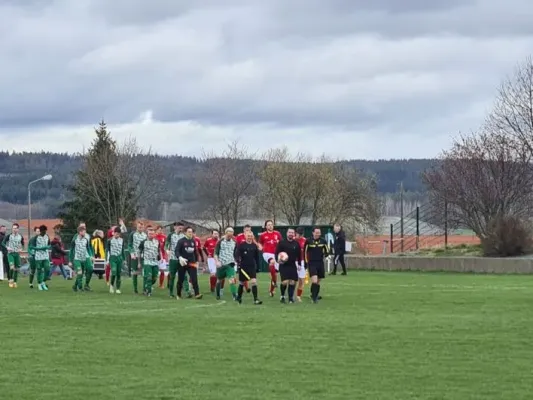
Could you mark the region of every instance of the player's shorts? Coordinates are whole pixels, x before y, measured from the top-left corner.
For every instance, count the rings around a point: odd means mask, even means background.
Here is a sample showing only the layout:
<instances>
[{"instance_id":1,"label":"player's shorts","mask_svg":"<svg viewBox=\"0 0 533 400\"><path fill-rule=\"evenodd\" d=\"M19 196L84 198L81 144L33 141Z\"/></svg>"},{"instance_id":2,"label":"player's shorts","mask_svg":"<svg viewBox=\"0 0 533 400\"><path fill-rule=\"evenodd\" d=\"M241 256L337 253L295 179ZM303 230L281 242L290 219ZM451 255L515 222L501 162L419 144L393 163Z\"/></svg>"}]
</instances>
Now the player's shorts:
<instances>
[{"instance_id":1,"label":"player's shorts","mask_svg":"<svg viewBox=\"0 0 533 400\"><path fill-rule=\"evenodd\" d=\"M162 260L160 261L158 266L160 271L167 271L168 269L168 263L164 260Z\"/></svg>"},{"instance_id":2,"label":"player's shorts","mask_svg":"<svg viewBox=\"0 0 533 400\"><path fill-rule=\"evenodd\" d=\"M235 274L235 269L233 265L224 265L219 268L217 268L216 275L217 279L221 280L224 279L229 279L234 278Z\"/></svg>"},{"instance_id":3,"label":"player's shorts","mask_svg":"<svg viewBox=\"0 0 533 400\"><path fill-rule=\"evenodd\" d=\"M297 266L295 265L289 265L281 264L279 268L280 275L281 281L291 280L293 281L297 281L298 279L298 275Z\"/></svg>"},{"instance_id":4,"label":"player's shorts","mask_svg":"<svg viewBox=\"0 0 533 400\"><path fill-rule=\"evenodd\" d=\"M300 265L301 265L300 271L299 269L298 272L298 278L300 279L304 279L306 275L306 269L304 267L304 261L302 261Z\"/></svg>"},{"instance_id":5,"label":"player's shorts","mask_svg":"<svg viewBox=\"0 0 533 400\"><path fill-rule=\"evenodd\" d=\"M239 272L238 276L239 282L243 282L248 281L252 279L256 279L256 275L257 273L256 268L255 266L251 267L242 266L239 268ZM244 272L245 273L247 274L245 276Z\"/></svg>"},{"instance_id":6,"label":"player's shorts","mask_svg":"<svg viewBox=\"0 0 533 400\"><path fill-rule=\"evenodd\" d=\"M215 275L217 270L216 263L215 259L211 257L210 256L207 260L208 269L210 274Z\"/></svg>"},{"instance_id":7,"label":"player's shorts","mask_svg":"<svg viewBox=\"0 0 533 400\"><path fill-rule=\"evenodd\" d=\"M275 259L275 254L269 253L263 253L263 257L266 263L269 264L269 260L271 259ZM276 271L279 271L279 265L276 261L275 266Z\"/></svg>"},{"instance_id":8,"label":"player's shorts","mask_svg":"<svg viewBox=\"0 0 533 400\"><path fill-rule=\"evenodd\" d=\"M308 263L309 276L311 277L316 275L318 279L324 279L325 277L325 266L323 261L314 261L316 262L312 262Z\"/></svg>"}]
</instances>

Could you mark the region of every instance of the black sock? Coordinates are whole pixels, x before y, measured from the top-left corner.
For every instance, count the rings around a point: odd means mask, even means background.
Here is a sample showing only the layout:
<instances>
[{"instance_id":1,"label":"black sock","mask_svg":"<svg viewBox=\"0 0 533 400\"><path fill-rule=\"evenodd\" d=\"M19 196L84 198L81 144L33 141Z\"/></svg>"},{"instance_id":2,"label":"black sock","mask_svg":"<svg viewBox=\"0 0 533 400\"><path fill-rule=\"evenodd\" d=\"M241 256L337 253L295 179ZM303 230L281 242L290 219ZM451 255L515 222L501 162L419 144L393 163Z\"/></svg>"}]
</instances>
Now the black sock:
<instances>
[{"instance_id":1,"label":"black sock","mask_svg":"<svg viewBox=\"0 0 533 400\"><path fill-rule=\"evenodd\" d=\"M287 288L287 285L283 283L280 286L281 297L285 297L285 293Z\"/></svg>"},{"instance_id":2,"label":"black sock","mask_svg":"<svg viewBox=\"0 0 533 400\"><path fill-rule=\"evenodd\" d=\"M316 290L316 297L318 298L320 290L320 284L317 284L316 287L317 287Z\"/></svg>"},{"instance_id":3,"label":"black sock","mask_svg":"<svg viewBox=\"0 0 533 400\"><path fill-rule=\"evenodd\" d=\"M312 299L316 301L317 293L318 288L317 290L318 285L316 283L312 283L311 286L310 290Z\"/></svg>"},{"instance_id":4,"label":"black sock","mask_svg":"<svg viewBox=\"0 0 533 400\"><path fill-rule=\"evenodd\" d=\"M242 298L243 293L244 289L244 286L241 284L239 284L238 291L237 296L238 294L238 298Z\"/></svg>"},{"instance_id":5,"label":"black sock","mask_svg":"<svg viewBox=\"0 0 533 400\"><path fill-rule=\"evenodd\" d=\"M295 284L289 284L288 291L288 296L290 301L294 301Z\"/></svg>"},{"instance_id":6,"label":"black sock","mask_svg":"<svg viewBox=\"0 0 533 400\"><path fill-rule=\"evenodd\" d=\"M219 297L220 297L221 283L221 282L217 280L216 285L216 296Z\"/></svg>"},{"instance_id":7,"label":"black sock","mask_svg":"<svg viewBox=\"0 0 533 400\"><path fill-rule=\"evenodd\" d=\"M254 300L254 301L257 300L258 296L258 292L257 285L253 284L251 288Z\"/></svg>"}]
</instances>

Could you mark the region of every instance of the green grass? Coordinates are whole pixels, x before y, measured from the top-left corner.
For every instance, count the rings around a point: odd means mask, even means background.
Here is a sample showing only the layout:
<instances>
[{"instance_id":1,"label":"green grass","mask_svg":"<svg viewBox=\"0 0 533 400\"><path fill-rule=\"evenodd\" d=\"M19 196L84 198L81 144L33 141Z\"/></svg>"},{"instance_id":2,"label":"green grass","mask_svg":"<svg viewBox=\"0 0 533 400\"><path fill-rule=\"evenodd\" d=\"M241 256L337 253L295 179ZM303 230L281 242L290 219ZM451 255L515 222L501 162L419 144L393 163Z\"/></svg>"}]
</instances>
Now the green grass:
<instances>
[{"instance_id":1,"label":"green grass","mask_svg":"<svg viewBox=\"0 0 533 400\"><path fill-rule=\"evenodd\" d=\"M482 256L482 249L480 244L459 244L461 245L449 246L446 248L442 247L436 248L427 248L421 249L417 252L412 254L425 257L478 257Z\"/></svg>"},{"instance_id":2,"label":"green grass","mask_svg":"<svg viewBox=\"0 0 533 400\"><path fill-rule=\"evenodd\" d=\"M230 301L218 303L209 296L203 300L171 301L161 289L151 300L130 294L130 281L126 279L122 296L110 296L103 281L94 281L94 293L75 294L71 292L69 283L54 277L49 292L31 291L24 279L17 289L9 289L5 283L0 284L0 335L3 347L0 356L0 398L5 399L117 399L199 399L204 400L271 399L327 399L404 400L531 399L533 388L531 373L533 362L533 278L528 276L505 276L360 272L326 279L323 286L324 299L318 306L307 303L283 306L277 300L264 297L264 306L252 306L248 297L241 306ZM261 293L265 293L267 276L263 275ZM204 275L201 284L207 288L207 279Z\"/></svg>"}]
</instances>

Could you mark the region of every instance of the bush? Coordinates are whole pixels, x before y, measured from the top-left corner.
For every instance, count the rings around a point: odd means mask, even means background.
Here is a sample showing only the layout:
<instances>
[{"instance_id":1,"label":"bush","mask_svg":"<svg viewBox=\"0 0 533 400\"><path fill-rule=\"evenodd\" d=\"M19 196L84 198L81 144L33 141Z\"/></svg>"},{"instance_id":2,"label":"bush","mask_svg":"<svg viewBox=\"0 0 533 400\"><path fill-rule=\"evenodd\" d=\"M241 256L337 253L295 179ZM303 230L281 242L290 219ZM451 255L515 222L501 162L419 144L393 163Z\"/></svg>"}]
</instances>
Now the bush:
<instances>
[{"instance_id":1,"label":"bush","mask_svg":"<svg viewBox=\"0 0 533 400\"><path fill-rule=\"evenodd\" d=\"M483 255L490 257L508 257L524 255L530 252L532 243L531 230L529 224L513 216L504 216L493 219L487 226L487 236L481 240L482 244Z\"/></svg>"}]
</instances>

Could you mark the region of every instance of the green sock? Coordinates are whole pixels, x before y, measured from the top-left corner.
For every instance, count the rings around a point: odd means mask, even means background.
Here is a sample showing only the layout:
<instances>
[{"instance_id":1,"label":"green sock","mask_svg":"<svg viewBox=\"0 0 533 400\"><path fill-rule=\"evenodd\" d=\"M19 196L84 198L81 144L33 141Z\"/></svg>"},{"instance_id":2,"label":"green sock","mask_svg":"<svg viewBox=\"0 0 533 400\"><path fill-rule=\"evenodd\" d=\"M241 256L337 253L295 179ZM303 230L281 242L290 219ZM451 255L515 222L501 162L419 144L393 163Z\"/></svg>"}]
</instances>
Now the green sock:
<instances>
[{"instance_id":1,"label":"green sock","mask_svg":"<svg viewBox=\"0 0 533 400\"><path fill-rule=\"evenodd\" d=\"M115 284L115 288L118 290L120 289L121 285L121 276L119 275L116 276Z\"/></svg>"},{"instance_id":2,"label":"green sock","mask_svg":"<svg viewBox=\"0 0 533 400\"><path fill-rule=\"evenodd\" d=\"M82 289L83 275L82 273L76 275L76 282L75 287L79 289Z\"/></svg>"},{"instance_id":3,"label":"green sock","mask_svg":"<svg viewBox=\"0 0 533 400\"><path fill-rule=\"evenodd\" d=\"M86 272L86 279L85 286L88 287L89 287L92 277L92 269Z\"/></svg>"},{"instance_id":4,"label":"green sock","mask_svg":"<svg viewBox=\"0 0 533 400\"><path fill-rule=\"evenodd\" d=\"M221 286L221 282L217 280L216 285L216 296L219 297L220 297Z\"/></svg>"},{"instance_id":5,"label":"green sock","mask_svg":"<svg viewBox=\"0 0 533 400\"><path fill-rule=\"evenodd\" d=\"M13 270L12 278L13 282L17 283L18 277L18 270L14 269L16 270Z\"/></svg>"},{"instance_id":6,"label":"green sock","mask_svg":"<svg viewBox=\"0 0 533 400\"><path fill-rule=\"evenodd\" d=\"M115 281L116 279L115 275L111 275L110 284L112 286L114 286L115 285Z\"/></svg>"},{"instance_id":7,"label":"green sock","mask_svg":"<svg viewBox=\"0 0 533 400\"><path fill-rule=\"evenodd\" d=\"M230 290L232 294L232 296L236 296L237 292L237 287L235 283L230 283Z\"/></svg>"},{"instance_id":8,"label":"green sock","mask_svg":"<svg viewBox=\"0 0 533 400\"><path fill-rule=\"evenodd\" d=\"M39 284L43 283L44 279L44 270L41 268L39 268L37 272L37 274L38 284Z\"/></svg>"},{"instance_id":9,"label":"green sock","mask_svg":"<svg viewBox=\"0 0 533 400\"><path fill-rule=\"evenodd\" d=\"M138 292L138 275L133 275L132 278L134 291L137 292Z\"/></svg>"},{"instance_id":10,"label":"green sock","mask_svg":"<svg viewBox=\"0 0 533 400\"><path fill-rule=\"evenodd\" d=\"M44 281L46 281L50 280L50 267L49 265L44 268Z\"/></svg>"},{"instance_id":11,"label":"green sock","mask_svg":"<svg viewBox=\"0 0 533 400\"><path fill-rule=\"evenodd\" d=\"M32 285L34 280L35 274L34 270L33 272L32 270L29 275L29 284Z\"/></svg>"}]
</instances>

